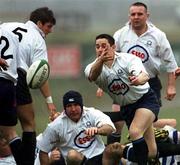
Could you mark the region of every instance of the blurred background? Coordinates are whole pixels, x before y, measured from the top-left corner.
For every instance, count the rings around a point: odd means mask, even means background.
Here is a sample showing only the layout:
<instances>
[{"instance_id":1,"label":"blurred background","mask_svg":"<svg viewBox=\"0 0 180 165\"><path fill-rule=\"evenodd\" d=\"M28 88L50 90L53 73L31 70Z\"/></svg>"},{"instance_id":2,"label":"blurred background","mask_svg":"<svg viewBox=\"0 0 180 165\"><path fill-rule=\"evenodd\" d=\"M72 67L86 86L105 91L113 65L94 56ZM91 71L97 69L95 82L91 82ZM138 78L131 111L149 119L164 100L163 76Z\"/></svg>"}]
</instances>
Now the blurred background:
<instances>
[{"instance_id":1,"label":"blurred background","mask_svg":"<svg viewBox=\"0 0 180 165\"><path fill-rule=\"evenodd\" d=\"M62 97L65 92L71 89L77 90L81 92L84 98L84 104L87 106L92 106L105 111L111 111L112 100L106 94L101 98L96 98L96 91L97 87L86 80L84 76L84 67L95 58L94 43L95 36L101 33L107 33L112 34L126 23L128 19L128 9L131 4L137 1L131 0L0 0L0 10L1 22L13 21L24 22L28 20L30 12L39 7L47 6L54 11L56 17L57 23L54 29L54 32L48 35L46 39L49 56L49 62L51 66L51 71L50 84L54 101L57 107L58 111L62 111ZM158 27L166 33L174 52L174 54L179 66L180 64L180 0L173 0L170 4L169 0L145 0L140 2L146 3L149 9L150 15L150 20ZM177 96L173 101L169 102L164 99L165 94L165 90L162 91L163 105L160 114L160 118L176 118L178 122L177 128L180 130L180 86L179 88L180 78L177 81ZM43 131L49 121L48 118L48 113L44 99L38 90L32 90L34 105L36 110L37 132ZM160 77L161 77L164 89L166 85L166 78L163 72Z\"/></svg>"}]
</instances>

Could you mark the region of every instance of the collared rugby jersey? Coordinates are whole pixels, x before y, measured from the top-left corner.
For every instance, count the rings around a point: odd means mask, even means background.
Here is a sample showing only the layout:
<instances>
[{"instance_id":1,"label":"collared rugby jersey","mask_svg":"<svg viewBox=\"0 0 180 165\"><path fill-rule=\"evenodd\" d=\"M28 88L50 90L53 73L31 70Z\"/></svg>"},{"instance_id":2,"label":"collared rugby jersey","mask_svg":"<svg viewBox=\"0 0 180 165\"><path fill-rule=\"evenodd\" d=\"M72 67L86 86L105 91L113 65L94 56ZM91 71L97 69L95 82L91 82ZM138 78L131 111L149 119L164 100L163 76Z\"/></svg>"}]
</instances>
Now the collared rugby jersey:
<instances>
[{"instance_id":1,"label":"collared rugby jersey","mask_svg":"<svg viewBox=\"0 0 180 165\"><path fill-rule=\"evenodd\" d=\"M110 69L109 67L108 67L104 64L102 68L101 74L100 74L95 82L96 85L101 88L104 92L108 93L116 104L120 104L122 106L136 102L139 99L146 93L147 93L150 87L149 86L148 82L147 82L143 85L139 85L137 86L133 85L132 86L130 80L129 82L129 77L133 71L134 76L135 75L139 75L142 71L148 74L145 69L140 59L137 57L127 53L116 53L114 61ZM96 60L88 65L85 69L85 75L88 79L90 72L91 68L97 59Z\"/></svg>"},{"instance_id":2,"label":"collared rugby jersey","mask_svg":"<svg viewBox=\"0 0 180 165\"><path fill-rule=\"evenodd\" d=\"M114 33L114 37L117 51L119 52L123 52L130 53L140 58L142 61L146 69L150 76L150 78L152 78L159 74L162 65L165 67L167 72L174 72L177 68L177 64L169 42L166 37L165 33L160 30L152 24L149 22L147 22L148 29L145 33L140 36L136 36L138 35L132 30L130 24L128 24Z\"/></svg>"},{"instance_id":3,"label":"collared rugby jersey","mask_svg":"<svg viewBox=\"0 0 180 165\"><path fill-rule=\"evenodd\" d=\"M92 137L86 135L84 131L88 128L93 127L100 127L104 124L107 124L111 126L116 130L114 125L110 119L109 117L99 110L96 109L92 107L91 108L85 107L83 107L83 111L82 115L80 119L77 123L68 118L64 112L62 112L60 116L55 119L52 123L48 124L48 126L44 132L42 133L41 140L37 140L37 146L40 150L45 152L48 153L55 147L59 147L60 150L64 158L66 158L67 154L70 149L74 149L86 156L87 159L91 158L100 154L104 151L105 146L100 135L96 135Z\"/></svg>"},{"instance_id":4,"label":"collared rugby jersey","mask_svg":"<svg viewBox=\"0 0 180 165\"><path fill-rule=\"evenodd\" d=\"M16 84L18 75L17 74L17 68L19 64L18 51L19 46L18 41L18 40L11 32L4 29L5 28L0 27L0 58L1 58L5 59L8 65L7 70L0 69L0 77L2 77L6 79L10 80L14 82L14 84Z\"/></svg>"},{"instance_id":5,"label":"collared rugby jersey","mask_svg":"<svg viewBox=\"0 0 180 165\"><path fill-rule=\"evenodd\" d=\"M13 22L3 23L1 26L5 27L8 30L12 31L18 39L19 41L19 52L20 64L19 68L23 69L25 72L29 68L32 63L40 59L43 59L48 60L46 43L45 42L43 32L38 28L36 24L35 25L32 21L28 21L24 24L25 23Z\"/></svg>"}]
</instances>

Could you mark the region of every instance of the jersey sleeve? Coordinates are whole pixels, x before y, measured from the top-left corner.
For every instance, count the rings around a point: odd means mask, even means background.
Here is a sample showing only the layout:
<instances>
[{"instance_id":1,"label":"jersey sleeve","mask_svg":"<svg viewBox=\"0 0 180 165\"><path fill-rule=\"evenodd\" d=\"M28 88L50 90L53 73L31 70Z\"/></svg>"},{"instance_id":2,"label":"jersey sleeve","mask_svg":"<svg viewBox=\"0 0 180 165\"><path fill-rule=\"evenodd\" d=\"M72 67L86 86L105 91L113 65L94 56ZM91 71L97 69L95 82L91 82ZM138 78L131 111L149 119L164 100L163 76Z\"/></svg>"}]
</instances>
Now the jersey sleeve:
<instances>
[{"instance_id":1,"label":"jersey sleeve","mask_svg":"<svg viewBox=\"0 0 180 165\"><path fill-rule=\"evenodd\" d=\"M45 39L40 38L36 38L36 39L33 44L34 44L33 46L33 50L32 50L33 52L31 58L32 56L32 62L34 62L40 59L44 59L44 60L48 61L48 57L46 44L44 40ZM39 37L41 37L40 35Z\"/></svg>"},{"instance_id":2,"label":"jersey sleeve","mask_svg":"<svg viewBox=\"0 0 180 165\"><path fill-rule=\"evenodd\" d=\"M92 67L96 60L86 66L85 71L84 69L85 77L88 78Z\"/></svg>"},{"instance_id":3,"label":"jersey sleeve","mask_svg":"<svg viewBox=\"0 0 180 165\"><path fill-rule=\"evenodd\" d=\"M54 146L58 140L58 136L54 130L50 127L48 126L42 134L41 138L38 140L37 138L37 145L38 149L44 152L48 153L56 146Z\"/></svg>"},{"instance_id":4,"label":"jersey sleeve","mask_svg":"<svg viewBox=\"0 0 180 165\"><path fill-rule=\"evenodd\" d=\"M163 33L162 33L160 42L159 51L159 55L164 64L165 67L167 72L174 72L177 68L178 67L173 53L172 49L168 40L167 39L166 35Z\"/></svg>"},{"instance_id":5,"label":"jersey sleeve","mask_svg":"<svg viewBox=\"0 0 180 165\"><path fill-rule=\"evenodd\" d=\"M120 32L118 31L116 31L113 36L115 41L116 49L117 52L120 52L120 41L119 40L120 36Z\"/></svg>"},{"instance_id":6,"label":"jersey sleeve","mask_svg":"<svg viewBox=\"0 0 180 165\"><path fill-rule=\"evenodd\" d=\"M128 64L128 69L129 73L134 75L137 76L142 72L146 73L148 76L148 74L144 66L143 65L142 61L140 60L141 59L135 56L131 56L131 59L129 63Z\"/></svg>"},{"instance_id":7,"label":"jersey sleeve","mask_svg":"<svg viewBox=\"0 0 180 165\"><path fill-rule=\"evenodd\" d=\"M115 131L116 129L114 125L109 116L108 116L99 110L95 109L94 108L94 113L92 110L93 119L94 117L95 125L96 127L100 127L105 124L107 124L111 126Z\"/></svg>"}]
</instances>

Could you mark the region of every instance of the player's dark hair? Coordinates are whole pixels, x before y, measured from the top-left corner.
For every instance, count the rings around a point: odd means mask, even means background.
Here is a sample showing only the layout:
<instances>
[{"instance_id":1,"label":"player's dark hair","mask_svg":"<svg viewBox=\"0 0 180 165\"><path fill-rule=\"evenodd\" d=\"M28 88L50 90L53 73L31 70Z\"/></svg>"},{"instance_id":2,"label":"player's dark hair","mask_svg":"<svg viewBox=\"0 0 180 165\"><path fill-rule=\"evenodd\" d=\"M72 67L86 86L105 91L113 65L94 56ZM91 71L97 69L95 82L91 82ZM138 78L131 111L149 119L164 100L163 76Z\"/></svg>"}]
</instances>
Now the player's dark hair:
<instances>
[{"instance_id":1,"label":"player's dark hair","mask_svg":"<svg viewBox=\"0 0 180 165\"><path fill-rule=\"evenodd\" d=\"M107 34L101 34L97 36L96 35L96 40L99 39L104 39L104 38L108 40L108 41L111 46L115 44L115 40L114 39L111 35Z\"/></svg>"},{"instance_id":2,"label":"player's dark hair","mask_svg":"<svg viewBox=\"0 0 180 165\"><path fill-rule=\"evenodd\" d=\"M143 6L146 10L147 12L148 8L147 10L147 5L141 2L136 2L134 3L129 7L134 6Z\"/></svg>"},{"instance_id":3,"label":"player's dark hair","mask_svg":"<svg viewBox=\"0 0 180 165\"><path fill-rule=\"evenodd\" d=\"M35 10L31 12L30 16L30 20L36 24L37 24L38 21L41 21L43 25L44 24L48 22L52 23L54 25L56 24L56 20L54 16L53 11L51 10L47 7L41 7L43 8L38 8Z\"/></svg>"}]
</instances>

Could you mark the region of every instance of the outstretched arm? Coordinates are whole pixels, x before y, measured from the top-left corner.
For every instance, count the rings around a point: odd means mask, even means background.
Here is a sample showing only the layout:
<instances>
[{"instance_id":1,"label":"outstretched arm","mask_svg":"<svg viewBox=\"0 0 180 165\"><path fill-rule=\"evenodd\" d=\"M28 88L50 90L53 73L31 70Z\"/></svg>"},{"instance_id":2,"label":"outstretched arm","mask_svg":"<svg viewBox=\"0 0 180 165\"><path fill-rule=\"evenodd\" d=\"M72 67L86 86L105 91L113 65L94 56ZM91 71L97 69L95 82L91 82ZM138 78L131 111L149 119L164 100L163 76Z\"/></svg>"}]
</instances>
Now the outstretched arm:
<instances>
[{"instance_id":1,"label":"outstretched arm","mask_svg":"<svg viewBox=\"0 0 180 165\"><path fill-rule=\"evenodd\" d=\"M110 134L115 131L113 127L107 124L105 124L100 127L95 127L87 128L85 131L86 134L90 136L93 136L97 134L100 135L106 136Z\"/></svg>"}]
</instances>

